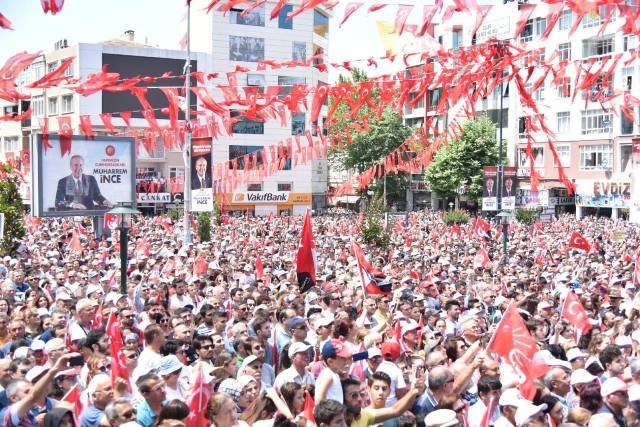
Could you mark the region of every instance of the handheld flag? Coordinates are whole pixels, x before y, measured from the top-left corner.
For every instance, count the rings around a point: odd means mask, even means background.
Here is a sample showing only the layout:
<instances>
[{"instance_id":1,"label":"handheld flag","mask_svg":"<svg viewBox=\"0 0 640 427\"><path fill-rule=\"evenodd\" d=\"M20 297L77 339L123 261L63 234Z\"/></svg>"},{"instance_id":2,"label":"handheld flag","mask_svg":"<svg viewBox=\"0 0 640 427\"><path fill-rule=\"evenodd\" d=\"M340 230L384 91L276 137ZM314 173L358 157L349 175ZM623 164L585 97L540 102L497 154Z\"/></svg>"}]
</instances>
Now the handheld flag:
<instances>
[{"instance_id":1,"label":"handheld flag","mask_svg":"<svg viewBox=\"0 0 640 427\"><path fill-rule=\"evenodd\" d=\"M310 211L308 210L305 216L301 236L301 241L297 256L296 270L298 283L300 288L300 292L304 293L316 284L315 257L315 245L313 237L312 230Z\"/></svg>"},{"instance_id":2,"label":"handheld flag","mask_svg":"<svg viewBox=\"0 0 640 427\"><path fill-rule=\"evenodd\" d=\"M354 241L352 245L352 251L357 261L358 270L360 274L361 282L365 293L369 295L387 295L391 294L391 282L387 280L386 275L380 272L374 271L369 261L365 257L364 253L361 247Z\"/></svg>"}]
</instances>

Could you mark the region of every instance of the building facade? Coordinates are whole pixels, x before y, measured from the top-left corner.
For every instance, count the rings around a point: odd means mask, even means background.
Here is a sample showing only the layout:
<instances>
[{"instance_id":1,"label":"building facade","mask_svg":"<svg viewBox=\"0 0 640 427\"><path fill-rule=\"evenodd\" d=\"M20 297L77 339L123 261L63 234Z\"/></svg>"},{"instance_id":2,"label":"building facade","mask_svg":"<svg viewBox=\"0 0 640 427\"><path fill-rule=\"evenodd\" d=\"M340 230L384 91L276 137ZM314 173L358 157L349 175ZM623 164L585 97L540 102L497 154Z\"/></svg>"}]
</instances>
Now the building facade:
<instances>
[{"instance_id":1,"label":"building facade","mask_svg":"<svg viewBox=\"0 0 640 427\"><path fill-rule=\"evenodd\" d=\"M575 212L577 216L596 214L617 217L630 207L632 162L631 157L631 142L639 133L637 108L631 107L633 120L621 113L618 107L625 91L638 98L640 76L637 61L625 63L637 48L637 36L623 34L621 29L624 19L618 19L615 10L607 25L603 26L610 12L605 5L600 8L600 14L584 16L573 34L568 35L578 18L567 8L562 11L556 24L545 40L542 36L547 28L548 5L539 3L516 41L512 38L520 15L519 6L522 2L509 2L492 8L475 34L471 34L475 21L455 16L443 24L435 25L435 36L446 49L457 49L486 41L491 37L506 40L533 52L520 60L519 67L533 66L533 73L528 80L527 88L544 74L544 68L538 65L536 59L554 58L554 62L567 59L569 65L565 79L560 87L552 84L553 76L549 73L540 88L530 94L538 104L548 126L555 134L554 146L566 174L576 187L575 196L570 196L558 177L558 165L553 157L545 135L532 132L534 167L540 178L537 195L531 192L529 160L526 155L527 137L525 126L526 111L513 81L504 89L502 101L498 86L489 97L478 101L476 111L487 116L497 125L502 121L503 139L506 143L509 164L517 167L519 186L516 206L542 207L545 213ZM575 63L594 64L594 71L603 63L612 64L616 55L622 55L612 74L603 83L604 71L599 81L588 90L579 90L574 99ZM422 123L422 117L438 104L439 88L428 93L422 106L408 112L404 119L408 123ZM599 93L606 97L620 92L614 111L604 111L597 98ZM443 122L451 121L452 117L442 117ZM434 208L443 207L434 202ZM504 105L500 114L500 101Z\"/></svg>"}]
</instances>

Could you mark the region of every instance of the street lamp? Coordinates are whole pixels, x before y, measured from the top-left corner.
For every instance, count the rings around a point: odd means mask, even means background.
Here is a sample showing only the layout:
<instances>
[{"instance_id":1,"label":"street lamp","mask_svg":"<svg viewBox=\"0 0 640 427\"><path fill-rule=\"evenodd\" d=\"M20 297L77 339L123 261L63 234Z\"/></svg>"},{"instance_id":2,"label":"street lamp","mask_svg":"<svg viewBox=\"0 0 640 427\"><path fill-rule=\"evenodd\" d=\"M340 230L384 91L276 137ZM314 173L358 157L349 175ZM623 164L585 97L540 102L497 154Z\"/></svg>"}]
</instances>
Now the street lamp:
<instances>
[{"instance_id":1,"label":"street lamp","mask_svg":"<svg viewBox=\"0 0 640 427\"><path fill-rule=\"evenodd\" d=\"M506 266L508 263L508 255L507 251L508 235L508 228L510 221L512 217L511 213L506 211L502 211L496 215L499 219L502 226L503 248L504 257L503 260L503 264Z\"/></svg>"},{"instance_id":2,"label":"street lamp","mask_svg":"<svg viewBox=\"0 0 640 427\"><path fill-rule=\"evenodd\" d=\"M127 206L121 205L109 211L110 214L115 215L119 218L120 242L120 266L121 272L120 291L123 295L127 296L127 286L126 284L128 256L128 232L132 222L132 216L142 213L133 208Z\"/></svg>"}]
</instances>

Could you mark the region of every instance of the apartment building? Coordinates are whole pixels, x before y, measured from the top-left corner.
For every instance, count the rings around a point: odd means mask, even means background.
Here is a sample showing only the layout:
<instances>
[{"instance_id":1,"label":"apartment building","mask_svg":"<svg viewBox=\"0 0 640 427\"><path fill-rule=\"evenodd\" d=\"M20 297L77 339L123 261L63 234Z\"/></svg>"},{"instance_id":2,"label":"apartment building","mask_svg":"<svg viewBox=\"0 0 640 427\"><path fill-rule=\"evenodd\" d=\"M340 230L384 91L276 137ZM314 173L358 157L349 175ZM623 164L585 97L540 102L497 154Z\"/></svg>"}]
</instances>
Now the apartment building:
<instances>
[{"instance_id":1,"label":"apartment building","mask_svg":"<svg viewBox=\"0 0 640 427\"><path fill-rule=\"evenodd\" d=\"M290 19L286 18L297 6L285 5L274 20L269 18L277 1L270 1L246 13L242 13L246 5L239 5L225 14L215 11L209 14L194 14L192 24L192 45L194 49L210 53L213 68L219 75L210 82L214 97L223 97L216 85L230 85L226 73L234 71L241 67L249 69L246 73L236 73L237 85L243 87L260 87L261 92L269 86L281 86L279 97L286 96L295 84L320 85L329 83L328 73L313 67L272 68L268 66L259 71L258 62L265 60L280 62L299 60L305 61L313 55L327 56L330 12L319 7ZM250 182L227 194L216 195L219 201L224 196L225 211L242 213L247 212L257 215L302 215L309 207L317 210L325 208L328 176L327 159L320 159L294 166L289 160L283 169L259 182ZM264 147L304 133L309 129L315 138L319 126L326 133L324 121L320 118L318 123L311 123L309 112L288 113L287 126L283 127L279 121L258 122L243 118L233 126L233 135L219 137L213 144L213 164L220 163L252 153ZM314 60L314 64L321 64L325 59L319 58ZM281 199L277 202L259 201ZM326 106L320 115L326 114Z\"/></svg>"},{"instance_id":2,"label":"apartment building","mask_svg":"<svg viewBox=\"0 0 640 427\"><path fill-rule=\"evenodd\" d=\"M637 61L624 64L639 44L636 36L623 34L621 27L623 19L618 19L615 10L609 23L603 27L610 10L605 6L600 7L600 13L584 16L573 34L568 36L577 18L570 9L563 10L556 24L545 41L541 37L547 28L548 5L539 3L516 41L512 39L520 13L518 6L524 2L510 2L493 7L475 34L471 34L475 21L457 17L436 26L435 35L445 48L455 49L486 41L491 37L507 40L536 52L521 60L519 66L534 65L534 71L528 82L528 87L544 74L543 67L535 66L537 58L567 59L570 64L578 61L595 63L594 71L602 61L612 62L616 54L624 55L606 82L598 81L589 91L579 91L573 103L575 71L573 66L567 67L566 79L561 87L551 85L553 77L549 74L540 88L531 94L537 102L549 128L556 133L555 148L566 174L576 187L575 196L569 196L564 185L558 180L558 166L543 135L533 133L534 167L541 178L537 194L531 193L529 160L525 153L527 142L525 127L524 110L514 82L504 88L502 116L503 130L510 165L516 166L519 180L517 206L543 207L547 213L575 212L578 217L596 214L617 217L631 207L632 140L640 132L637 121L639 112L633 107L632 120L617 111L604 111L597 99L598 92L608 96L618 91L627 91L637 98L640 87ZM500 115L500 93L497 87L493 94L479 101L476 107L479 114L485 114L498 124ZM426 109L416 109L405 117L407 123L420 122L420 117L430 113L430 106L436 107L439 89L428 94L425 100Z\"/></svg>"},{"instance_id":3,"label":"apartment building","mask_svg":"<svg viewBox=\"0 0 640 427\"><path fill-rule=\"evenodd\" d=\"M28 179L21 189L25 206L31 203L30 169L28 164L31 134L42 133L41 123L43 118L48 118L48 131L54 133L58 131L58 116L70 117L74 134L81 135L80 116L89 115L96 135L103 136L109 135L100 117L104 113L113 113L112 123L118 135L125 136L129 131L140 132L149 126L143 117L139 100L129 92L100 92L84 97L63 84L58 87L30 90L31 98L18 104L3 103L4 113L32 110L31 117L21 122L4 122L0 124L0 157L4 160L25 160L22 165ZM92 73L98 72L106 65L109 71L120 73L121 78L129 78L137 76L160 76L169 71L176 75L182 75L186 56L182 51L160 49L136 41L134 32L130 29L123 37L99 43L81 43L71 46L65 39L55 43L54 49L41 55L21 74L18 85L24 87L58 67L63 60L73 57L73 62L66 75L71 78L83 78ZM181 194L171 194L165 184L169 178L184 176L182 153L179 149L165 149L163 139L156 134L155 148L149 153L144 144L140 143L136 163L138 181L154 181L158 184L151 193L140 188L137 197L138 206L144 211L153 212L174 204ZM148 89L147 98L154 109L167 108L168 102L159 89ZM199 67L210 69L209 56L202 53L193 53L192 70L197 71ZM184 86L184 78L161 79L149 84L155 88L162 86ZM119 116L118 112L131 111L130 128ZM168 124L167 116L157 111L158 124L163 126ZM196 108L196 100L192 98L191 107Z\"/></svg>"}]
</instances>

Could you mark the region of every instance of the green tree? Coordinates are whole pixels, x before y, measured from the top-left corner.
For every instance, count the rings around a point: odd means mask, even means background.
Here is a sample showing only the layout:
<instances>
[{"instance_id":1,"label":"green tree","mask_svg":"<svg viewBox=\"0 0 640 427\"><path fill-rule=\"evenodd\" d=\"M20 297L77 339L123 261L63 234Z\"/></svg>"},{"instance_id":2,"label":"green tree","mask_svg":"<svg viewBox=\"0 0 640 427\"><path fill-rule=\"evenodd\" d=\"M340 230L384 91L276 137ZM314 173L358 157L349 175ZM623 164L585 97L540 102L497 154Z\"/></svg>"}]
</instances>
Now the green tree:
<instances>
[{"instance_id":1,"label":"green tree","mask_svg":"<svg viewBox=\"0 0 640 427\"><path fill-rule=\"evenodd\" d=\"M4 213L4 237L0 244L0 251L5 255L10 253L18 246L18 240L25 236L23 203L19 191L19 179L11 165L5 163L0 165L0 172L6 176L0 180L0 213Z\"/></svg>"},{"instance_id":2,"label":"green tree","mask_svg":"<svg viewBox=\"0 0 640 427\"><path fill-rule=\"evenodd\" d=\"M196 217L197 227L197 232L200 242L206 242L210 241L211 237L211 212L199 212Z\"/></svg>"},{"instance_id":3,"label":"green tree","mask_svg":"<svg viewBox=\"0 0 640 427\"><path fill-rule=\"evenodd\" d=\"M383 226L384 212L384 205L382 195L382 193L377 193L372 199L368 208L367 214L361 227L360 233L364 241L368 244L375 245L380 248L387 248L390 242L390 231Z\"/></svg>"},{"instance_id":4,"label":"green tree","mask_svg":"<svg viewBox=\"0 0 640 427\"><path fill-rule=\"evenodd\" d=\"M358 173L362 173L378 163L402 144L412 133L412 129L403 124L401 115L395 110L391 108L384 109L379 119L371 110L365 102L352 119L350 108L347 102L331 99L329 103L339 102L328 130L330 137L340 139L347 142L346 135L347 130L351 133L352 143L346 143L340 148L333 149L329 157L332 167L338 170L346 170L353 169ZM401 194L406 187L406 179L396 175L387 175L387 193L388 197ZM368 80L367 75L359 69L354 69L350 78L340 75L338 84L345 83L356 83ZM371 96L374 101L378 99L378 94L374 87ZM358 131L365 120L369 130ZM383 180L379 180L376 190L380 190ZM356 101L358 95L353 95Z\"/></svg>"},{"instance_id":5,"label":"green tree","mask_svg":"<svg viewBox=\"0 0 640 427\"><path fill-rule=\"evenodd\" d=\"M459 139L453 141L437 153L424 175L426 181L432 190L442 197L455 197L461 185L466 184L468 198L476 201L482 196L483 180L483 170L484 166L496 165L498 161L498 146L496 138L496 127L487 117L480 117L474 120L465 122Z\"/></svg>"}]
</instances>

